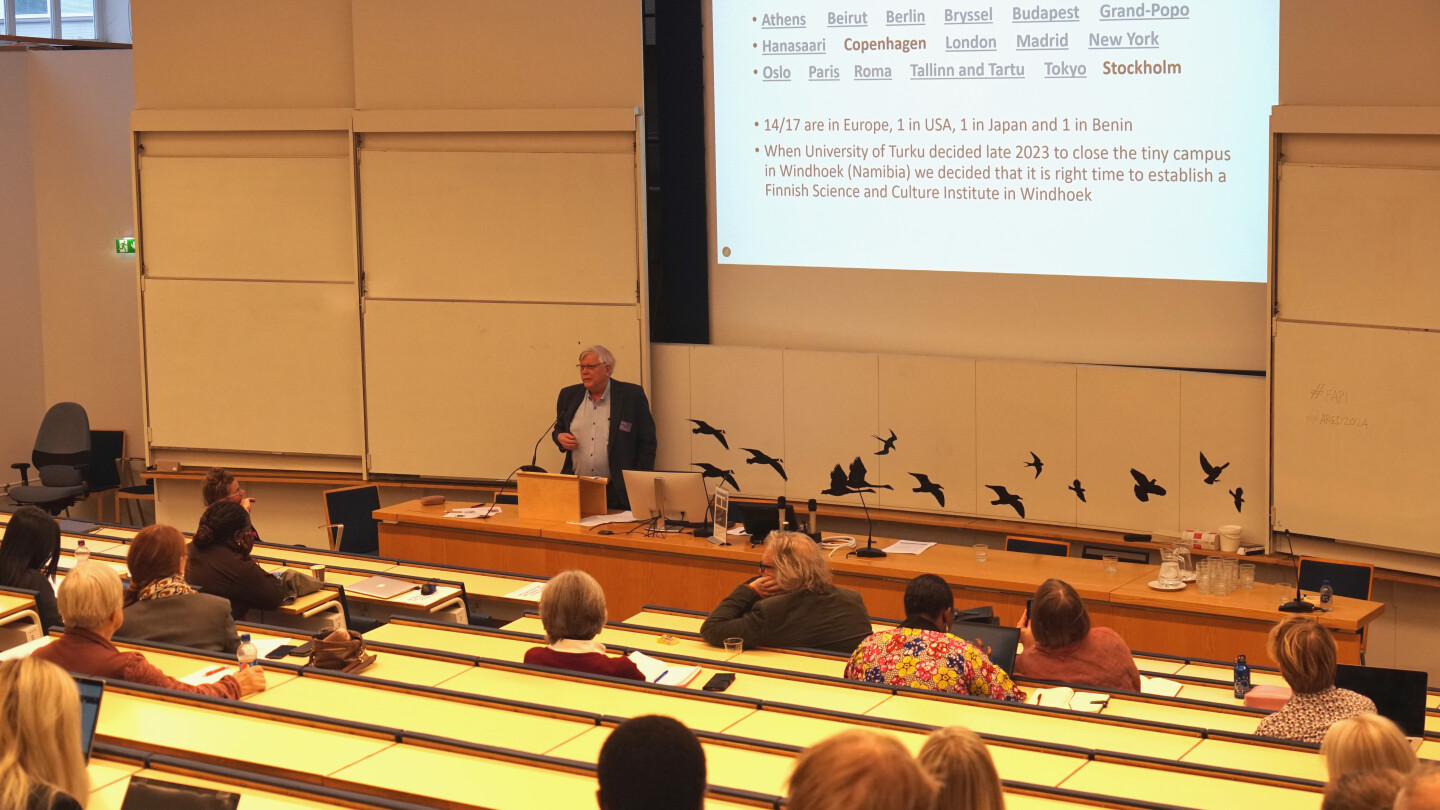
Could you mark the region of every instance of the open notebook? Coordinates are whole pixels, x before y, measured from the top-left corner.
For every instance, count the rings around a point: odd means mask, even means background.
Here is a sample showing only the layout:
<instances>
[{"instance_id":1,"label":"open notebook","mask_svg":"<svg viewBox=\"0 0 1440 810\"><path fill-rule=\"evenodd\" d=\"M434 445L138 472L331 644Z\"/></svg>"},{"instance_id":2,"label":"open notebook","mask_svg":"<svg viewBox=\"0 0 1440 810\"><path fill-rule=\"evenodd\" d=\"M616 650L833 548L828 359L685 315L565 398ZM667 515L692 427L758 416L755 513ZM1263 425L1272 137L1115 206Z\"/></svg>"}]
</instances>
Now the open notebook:
<instances>
[{"instance_id":1,"label":"open notebook","mask_svg":"<svg viewBox=\"0 0 1440 810\"><path fill-rule=\"evenodd\" d=\"M635 650L628 657L637 667L645 677L648 682L663 685L683 687L689 684L700 674L701 668L697 666L674 666Z\"/></svg>"}]
</instances>

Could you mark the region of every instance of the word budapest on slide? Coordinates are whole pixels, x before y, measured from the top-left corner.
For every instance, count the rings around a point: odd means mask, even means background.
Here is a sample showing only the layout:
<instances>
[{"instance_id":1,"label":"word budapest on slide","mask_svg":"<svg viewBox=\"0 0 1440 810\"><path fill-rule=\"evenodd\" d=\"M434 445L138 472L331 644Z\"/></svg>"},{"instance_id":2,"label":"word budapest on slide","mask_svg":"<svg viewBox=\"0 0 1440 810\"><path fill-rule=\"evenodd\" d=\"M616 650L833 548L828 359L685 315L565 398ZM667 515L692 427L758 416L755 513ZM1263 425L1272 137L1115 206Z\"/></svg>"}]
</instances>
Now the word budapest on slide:
<instances>
[{"instance_id":1,"label":"word budapest on slide","mask_svg":"<svg viewBox=\"0 0 1440 810\"><path fill-rule=\"evenodd\" d=\"M1261 282L1265 281L1269 160L1268 117L1278 95L1278 0L1194 0L1190 3L986 3L772 2L728 0L714 4L712 31L717 262L749 265L868 268Z\"/></svg>"}]
</instances>

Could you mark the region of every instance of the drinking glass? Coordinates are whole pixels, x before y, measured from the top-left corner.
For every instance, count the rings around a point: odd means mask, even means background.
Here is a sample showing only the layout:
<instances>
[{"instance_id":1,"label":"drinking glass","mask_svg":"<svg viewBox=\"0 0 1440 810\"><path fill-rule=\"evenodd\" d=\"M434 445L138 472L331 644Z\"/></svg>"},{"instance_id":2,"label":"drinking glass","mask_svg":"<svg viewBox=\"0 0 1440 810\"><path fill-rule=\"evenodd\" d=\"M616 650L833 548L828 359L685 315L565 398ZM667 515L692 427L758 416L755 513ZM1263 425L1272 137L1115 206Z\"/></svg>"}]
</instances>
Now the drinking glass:
<instances>
[{"instance_id":1,"label":"drinking glass","mask_svg":"<svg viewBox=\"0 0 1440 810\"><path fill-rule=\"evenodd\" d=\"M1255 581L1255 565L1250 563L1243 563L1239 565L1239 572L1238 576L1240 588L1248 590L1253 589Z\"/></svg>"},{"instance_id":2,"label":"drinking glass","mask_svg":"<svg viewBox=\"0 0 1440 810\"><path fill-rule=\"evenodd\" d=\"M1118 557L1113 555L1104 555L1102 558L1103 565L1105 573L1116 573L1118 569Z\"/></svg>"},{"instance_id":3,"label":"drinking glass","mask_svg":"<svg viewBox=\"0 0 1440 810\"><path fill-rule=\"evenodd\" d=\"M974 547L975 560L982 563L986 561L988 550L988 544L975 544Z\"/></svg>"},{"instance_id":4,"label":"drinking glass","mask_svg":"<svg viewBox=\"0 0 1440 810\"><path fill-rule=\"evenodd\" d=\"M1211 561L1207 558L1203 558L1197 563L1196 580L1197 588L1200 594L1210 594L1212 591L1212 572Z\"/></svg>"}]
</instances>

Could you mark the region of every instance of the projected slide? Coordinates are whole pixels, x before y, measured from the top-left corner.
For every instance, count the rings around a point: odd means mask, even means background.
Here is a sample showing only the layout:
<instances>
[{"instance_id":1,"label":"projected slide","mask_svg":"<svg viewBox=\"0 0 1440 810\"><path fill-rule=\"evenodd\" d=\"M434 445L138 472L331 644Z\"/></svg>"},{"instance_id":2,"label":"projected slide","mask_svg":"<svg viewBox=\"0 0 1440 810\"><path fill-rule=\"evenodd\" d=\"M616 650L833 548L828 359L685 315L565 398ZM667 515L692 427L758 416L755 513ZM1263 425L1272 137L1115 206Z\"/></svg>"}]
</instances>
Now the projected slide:
<instances>
[{"instance_id":1,"label":"projected slide","mask_svg":"<svg viewBox=\"0 0 1440 810\"><path fill-rule=\"evenodd\" d=\"M1183 3L845 3L724 1L713 3L714 132L717 261L723 264L899 269L1263 282L1266 278L1268 117L1278 93L1278 0L1201 0Z\"/></svg>"}]
</instances>

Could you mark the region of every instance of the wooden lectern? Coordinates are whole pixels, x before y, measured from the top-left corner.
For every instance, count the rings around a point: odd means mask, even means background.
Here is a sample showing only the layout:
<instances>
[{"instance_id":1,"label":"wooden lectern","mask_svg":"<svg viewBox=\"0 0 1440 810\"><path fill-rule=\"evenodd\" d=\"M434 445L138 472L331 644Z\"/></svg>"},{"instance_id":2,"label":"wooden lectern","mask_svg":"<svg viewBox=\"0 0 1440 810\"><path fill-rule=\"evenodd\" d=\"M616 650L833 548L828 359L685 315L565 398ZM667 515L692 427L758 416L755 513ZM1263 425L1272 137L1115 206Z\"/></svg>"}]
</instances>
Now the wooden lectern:
<instances>
[{"instance_id":1,"label":"wooden lectern","mask_svg":"<svg viewBox=\"0 0 1440 810\"><path fill-rule=\"evenodd\" d=\"M573 522L594 515L607 513L606 478L544 473L518 472L517 477L518 511L520 519Z\"/></svg>"}]
</instances>

